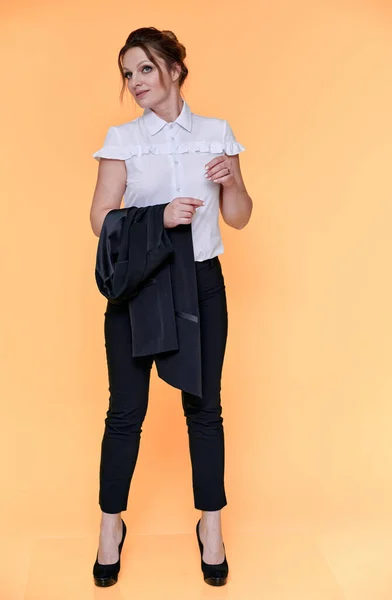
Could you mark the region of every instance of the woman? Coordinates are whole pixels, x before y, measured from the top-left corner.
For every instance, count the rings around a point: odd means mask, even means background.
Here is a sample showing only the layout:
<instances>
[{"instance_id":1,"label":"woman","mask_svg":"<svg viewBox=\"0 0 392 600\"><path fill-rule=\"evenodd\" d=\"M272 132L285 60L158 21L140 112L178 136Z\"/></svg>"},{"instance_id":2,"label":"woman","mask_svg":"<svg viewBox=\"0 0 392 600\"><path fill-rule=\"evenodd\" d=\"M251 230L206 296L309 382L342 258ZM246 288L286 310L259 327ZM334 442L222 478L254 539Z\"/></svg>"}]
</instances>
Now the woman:
<instances>
[{"instance_id":1,"label":"woman","mask_svg":"<svg viewBox=\"0 0 392 600\"><path fill-rule=\"evenodd\" d=\"M241 175L238 154L246 149L237 142L227 121L193 114L179 92L189 71L184 63L186 50L173 33L149 27L132 31L119 53L118 62L123 81L122 96L126 86L138 105L145 109L142 116L127 123L109 128L103 147L93 155L99 162L98 176L90 213L91 227L98 237L105 217L110 210L120 207L123 195L125 207L168 203L164 211L164 226L168 228L191 223L198 291L202 361L202 399L182 391L182 403L188 429L195 508L202 511L196 530L205 581L213 586L226 584L228 570L221 530L221 510L227 503L224 486L224 439L220 387L227 332L227 311L224 280L218 256L223 250L219 226L219 208L225 223L237 229L243 228L250 219L252 204ZM126 510L130 484L138 456L141 428L147 409L150 374L153 359L149 357L133 358L128 307L108 303L105 314L105 341L108 369L110 397L102 443L99 502L102 513L98 553L93 572L96 585L104 586L116 583L126 531L120 512Z\"/></svg>"}]
</instances>

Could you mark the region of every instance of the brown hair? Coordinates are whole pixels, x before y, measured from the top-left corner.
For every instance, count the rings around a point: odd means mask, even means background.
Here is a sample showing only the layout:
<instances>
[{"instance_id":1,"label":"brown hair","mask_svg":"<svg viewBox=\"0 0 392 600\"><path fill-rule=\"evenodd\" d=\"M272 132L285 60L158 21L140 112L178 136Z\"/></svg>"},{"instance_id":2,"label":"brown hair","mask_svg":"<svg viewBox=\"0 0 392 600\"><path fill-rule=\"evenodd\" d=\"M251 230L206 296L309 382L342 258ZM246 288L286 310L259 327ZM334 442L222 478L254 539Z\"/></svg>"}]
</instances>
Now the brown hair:
<instances>
[{"instance_id":1,"label":"brown hair","mask_svg":"<svg viewBox=\"0 0 392 600\"><path fill-rule=\"evenodd\" d=\"M181 73L179 79L179 87L181 88L188 74L188 69L184 62L186 55L186 49L184 45L179 42L175 34L169 30L160 31L154 27L147 27L134 30L127 38L125 44L121 49L118 56L118 65L120 70L122 81L122 87L120 97L122 102L124 93L127 86L127 80L124 75L122 59L126 51L133 47L138 47L142 48L150 60L154 63L158 70L160 80L163 86L162 71L150 49L153 49L159 57L163 59L169 72L175 62L181 66Z\"/></svg>"}]
</instances>

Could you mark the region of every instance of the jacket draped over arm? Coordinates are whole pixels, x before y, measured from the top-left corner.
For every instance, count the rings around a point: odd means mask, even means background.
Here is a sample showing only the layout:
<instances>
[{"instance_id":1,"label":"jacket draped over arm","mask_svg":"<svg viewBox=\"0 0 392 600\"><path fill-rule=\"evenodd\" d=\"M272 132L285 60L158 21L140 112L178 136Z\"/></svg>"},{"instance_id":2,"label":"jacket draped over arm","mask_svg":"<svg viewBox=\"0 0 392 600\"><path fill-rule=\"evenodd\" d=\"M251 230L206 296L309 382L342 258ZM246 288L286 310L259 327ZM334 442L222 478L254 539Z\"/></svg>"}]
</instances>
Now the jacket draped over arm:
<instances>
[{"instance_id":1,"label":"jacket draped over arm","mask_svg":"<svg viewBox=\"0 0 392 600\"><path fill-rule=\"evenodd\" d=\"M99 291L112 303L128 303L134 357L152 355L155 360L158 376L174 387L199 397L202 396L200 331L197 286L191 225L180 225L174 228L164 228L163 212L167 204L159 204L140 208L136 207L113 209L105 216L98 242L95 271L95 278Z\"/></svg>"}]
</instances>

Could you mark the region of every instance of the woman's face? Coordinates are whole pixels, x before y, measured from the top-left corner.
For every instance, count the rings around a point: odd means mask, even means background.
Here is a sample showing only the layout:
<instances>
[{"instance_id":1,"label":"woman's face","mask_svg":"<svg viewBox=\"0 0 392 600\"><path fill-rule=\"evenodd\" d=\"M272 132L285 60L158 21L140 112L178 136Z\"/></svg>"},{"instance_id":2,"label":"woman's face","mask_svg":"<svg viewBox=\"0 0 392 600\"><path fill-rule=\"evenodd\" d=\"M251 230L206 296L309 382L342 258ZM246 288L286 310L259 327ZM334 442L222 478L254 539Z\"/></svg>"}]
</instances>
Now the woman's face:
<instances>
[{"instance_id":1,"label":"woman's face","mask_svg":"<svg viewBox=\"0 0 392 600\"><path fill-rule=\"evenodd\" d=\"M165 62L151 50L162 70L164 85L163 87L160 81L158 68L148 58L143 49L138 47L133 47L126 51L123 57L123 72L127 80L128 89L139 105L144 108L151 107L164 101L170 94L171 88L177 84L178 74L178 70L174 69L171 75L167 70Z\"/></svg>"}]
</instances>

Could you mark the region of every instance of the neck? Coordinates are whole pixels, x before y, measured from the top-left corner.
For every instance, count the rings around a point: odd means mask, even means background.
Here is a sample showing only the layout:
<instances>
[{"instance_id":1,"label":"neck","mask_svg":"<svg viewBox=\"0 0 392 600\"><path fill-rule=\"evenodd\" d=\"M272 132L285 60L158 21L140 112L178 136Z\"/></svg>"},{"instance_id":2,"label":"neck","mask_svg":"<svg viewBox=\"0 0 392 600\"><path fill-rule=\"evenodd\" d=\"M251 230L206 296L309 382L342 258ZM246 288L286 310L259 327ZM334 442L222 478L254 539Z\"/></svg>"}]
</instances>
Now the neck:
<instances>
[{"instance_id":1,"label":"neck","mask_svg":"<svg viewBox=\"0 0 392 600\"><path fill-rule=\"evenodd\" d=\"M165 121L170 122L175 121L180 114L183 108L184 101L181 96L179 96L172 100L170 99L163 105L157 105L151 108L155 114Z\"/></svg>"}]
</instances>

